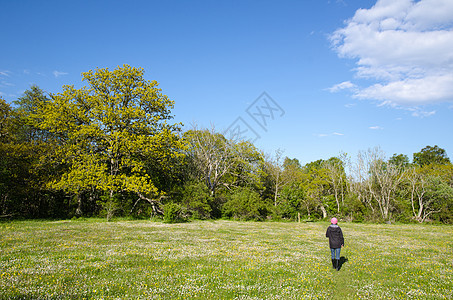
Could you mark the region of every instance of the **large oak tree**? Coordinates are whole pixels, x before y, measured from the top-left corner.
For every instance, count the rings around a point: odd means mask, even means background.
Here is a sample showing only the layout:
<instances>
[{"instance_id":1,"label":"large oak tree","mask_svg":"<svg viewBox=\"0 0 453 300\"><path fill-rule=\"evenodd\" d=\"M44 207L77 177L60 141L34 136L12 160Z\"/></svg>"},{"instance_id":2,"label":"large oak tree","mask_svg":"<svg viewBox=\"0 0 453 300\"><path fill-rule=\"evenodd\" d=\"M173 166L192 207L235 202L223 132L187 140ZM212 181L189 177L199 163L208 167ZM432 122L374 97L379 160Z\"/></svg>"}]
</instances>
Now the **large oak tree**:
<instances>
[{"instance_id":1,"label":"large oak tree","mask_svg":"<svg viewBox=\"0 0 453 300\"><path fill-rule=\"evenodd\" d=\"M152 204L155 213L159 210L158 199L162 193L155 185L145 167L145 161L152 156L156 162L164 165L170 159L179 153L182 144L178 138L177 132L179 128L177 124L170 124L166 122L172 118L170 109L174 107L174 102L161 92L156 81L144 80L144 69L124 65L112 71L106 68L82 73L83 79L88 85L79 89L72 86L64 86L62 93L52 94L49 101L40 107L34 115L38 127L54 133L58 147L55 156L58 162L66 166L66 170L50 184L53 188L65 190L76 194L83 190L94 189L103 193L109 217L113 211L112 203L115 196L122 193L132 193Z\"/></svg>"}]
</instances>

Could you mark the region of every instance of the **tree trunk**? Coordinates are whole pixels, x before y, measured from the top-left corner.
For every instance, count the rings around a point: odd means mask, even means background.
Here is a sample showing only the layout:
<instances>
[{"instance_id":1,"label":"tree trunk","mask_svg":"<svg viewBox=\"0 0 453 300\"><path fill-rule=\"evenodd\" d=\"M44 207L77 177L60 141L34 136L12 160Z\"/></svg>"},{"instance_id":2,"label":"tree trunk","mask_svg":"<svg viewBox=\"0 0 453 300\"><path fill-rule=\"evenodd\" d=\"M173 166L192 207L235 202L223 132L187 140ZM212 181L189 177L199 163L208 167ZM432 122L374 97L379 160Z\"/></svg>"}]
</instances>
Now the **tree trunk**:
<instances>
[{"instance_id":1,"label":"tree trunk","mask_svg":"<svg viewBox=\"0 0 453 300\"><path fill-rule=\"evenodd\" d=\"M338 197L338 192L336 188L335 190L335 198L337 205L337 213L341 212L340 211L340 203Z\"/></svg>"},{"instance_id":2,"label":"tree trunk","mask_svg":"<svg viewBox=\"0 0 453 300\"><path fill-rule=\"evenodd\" d=\"M320 204L320 208L323 214L323 219L326 219L327 217L327 213L325 208L323 204Z\"/></svg>"},{"instance_id":3,"label":"tree trunk","mask_svg":"<svg viewBox=\"0 0 453 300\"><path fill-rule=\"evenodd\" d=\"M77 217L83 216L82 215L82 198L80 194L81 193L77 193L77 208L75 213Z\"/></svg>"}]
</instances>

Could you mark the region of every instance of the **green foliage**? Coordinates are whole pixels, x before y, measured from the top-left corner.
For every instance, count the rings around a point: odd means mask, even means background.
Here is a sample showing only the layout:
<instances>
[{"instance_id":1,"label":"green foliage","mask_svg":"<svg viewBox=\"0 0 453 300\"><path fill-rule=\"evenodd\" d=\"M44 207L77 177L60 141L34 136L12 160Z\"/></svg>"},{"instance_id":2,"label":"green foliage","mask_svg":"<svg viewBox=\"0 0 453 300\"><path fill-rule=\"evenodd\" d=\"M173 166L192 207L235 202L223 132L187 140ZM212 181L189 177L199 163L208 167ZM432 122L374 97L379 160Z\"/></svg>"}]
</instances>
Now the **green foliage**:
<instances>
[{"instance_id":1,"label":"green foliage","mask_svg":"<svg viewBox=\"0 0 453 300\"><path fill-rule=\"evenodd\" d=\"M430 146L427 146L424 148L419 152L413 154L413 162L418 165L421 166L428 165L433 163L438 164L448 164L451 162L450 161L445 150L435 145L434 147Z\"/></svg>"},{"instance_id":2,"label":"green foliage","mask_svg":"<svg viewBox=\"0 0 453 300\"><path fill-rule=\"evenodd\" d=\"M297 220L299 214L307 214L308 212L304 206L305 195L304 191L301 187L297 185L287 186L282 190L279 205L272 207L273 215L273 219L280 219Z\"/></svg>"},{"instance_id":3,"label":"green foliage","mask_svg":"<svg viewBox=\"0 0 453 300\"><path fill-rule=\"evenodd\" d=\"M158 89L156 81L148 81L143 78L144 70L125 65L112 71L100 69L83 73L83 80L89 83L87 87L76 89L72 86L63 86L63 92L55 95L38 110L31 114L36 126L58 136L58 145L54 157L56 163L68 165L60 177L49 183L49 187L75 193L91 188L109 193L133 192L150 202L160 194L145 167L145 158L152 157L163 165L170 159L178 155L177 149L181 149L182 145L175 134L178 126L166 124L166 120L171 119L170 110L174 103Z\"/></svg>"},{"instance_id":4,"label":"green foliage","mask_svg":"<svg viewBox=\"0 0 453 300\"><path fill-rule=\"evenodd\" d=\"M5 142L10 138L10 133L11 113L11 108L9 104L3 99L0 96L0 142L4 143Z\"/></svg>"},{"instance_id":5,"label":"green foliage","mask_svg":"<svg viewBox=\"0 0 453 300\"><path fill-rule=\"evenodd\" d=\"M349 193L345 199L345 203L343 211L342 209L343 218L348 221L353 222L364 222L369 212L367 208L364 204L357 196L352 193Z\"/></svg>"},{"instance_id":6,"label":"green foliage","mask_svg":"<svg viewBox=\"0 0 453 300\"><path fill-rule=\"evenodd\" d=\"M106 217L107 221L110 221L114 216L117 211L121 209L121 203L119 195L115 194L105 194L100 196L100 198L97 202L98 206L102 207L101 208L99 215L99 216L104 217Z\"/></svg>"},{"instance_id":7,"label":"green foliage","mask_svg":"<svg viewBox=\"0 0 453 300\"><path fill-rule=\"evenodd\" d=\"M50 100L45 94L45 92L35 85L32 85L29 90L25 91L22 97L20 97L14 103L17 107L15 110L15 138L19 141L33 143L50 143L55 136L47 130L41 129L36 125L43 120L38 115L40 109L47 104Z\"/></svg>"},{"instance_id":8,"label":"green foliage","mask_svg":"<svg viewBox=\"0 0 453 300\"><path fill-rule=\"evenodd\" d=\"M235 189L230 197L229 201L226 202L223 207L223 213L225 216L243 220L264 220L269 212L269 204L262 200L257 192L249 188L245 187Z\"/></svg>"},{"instance_id":9,"label":"green foliage","mask_svg":"<svg viewBox=\"0 0 453 300\"><path fill-rule=\"evenodd\" d=\"M185 208L187 212L192 218L197 219L209 219L211 216L212 207L211 209L210 203L212 199L210 195L209 191L205 184L198 182L189 182L185 184L181 193L181 199L182 197L181 205Z\"/></svg>"},{"instance_id":10,"label":"green foliage","mask_svg":"<svg viewBox=\"0 0 453 300\"><path fill-rule=\"evenodd\" d=\"M327 213L328 201L329 197L327 197L331 188L329 180L329 170L324 167L324 160L319 160L305 165L304 170L302 177L301 186L304 190L307 196L315 206L321 210L322 214L322 218L326 218L328 216Z\"/></svg>"},{"instance_id":11,"label":"green foliage","mask_svg":"<svg viewBox=\"0 0 453 300\"><path fill-rule=\"evenodd\" d=\"M28 114L39 101L33 101L33 97L43 99L42 91L38 89L26 106L23 102L19 102L17 108L13 109L1 98L0 101L0 216L29 217L39 218L46 217L64 217L68 212L68 207L65 202L64 195L56 191L50 191L44 187L44 183L51 175L52 167L43 159L52 148L52 144L45 141L43 135L35 133L35 129L26 123Z\"/></svg>"},{"instance_id":12,"label":"green foliage","mask_svg":"<svg viewBox=\"0 0 453 300\"><path fill-rule=\"evenodd\" d=\"M403 154L394 154L388 161L389 163L399 167L400 168L404 169L408 167L410 163L409 160L408 156Z\"/></svg>"},{"instance_id":13,"label":"green foliage","mask_svg":"<svg viewBox=\"0 0 453 300\"><path fill-rule=\"evenodd\" d=\"M177 223L186 222L187 220L187 215L186 215L184 210L179 203L170 202L164 205L164 214L163 218L165 223Z\"/></svg>"},{"instance_id":14,"label":"green foliage","mask_svg":"<svg viewBox=\"0 0 453 300\"><path fill-rule=\"evenodd\" d=\"M433 203L433 211L437 212L437 220L444 223L453 224L453 218L450 210L453 206L453 186L451 186L445 182L439 177L429 177L429 188L427 192L427 197L431 199ZM436 218L436 215L432 216Z\"/></svg>"}]
</instances>

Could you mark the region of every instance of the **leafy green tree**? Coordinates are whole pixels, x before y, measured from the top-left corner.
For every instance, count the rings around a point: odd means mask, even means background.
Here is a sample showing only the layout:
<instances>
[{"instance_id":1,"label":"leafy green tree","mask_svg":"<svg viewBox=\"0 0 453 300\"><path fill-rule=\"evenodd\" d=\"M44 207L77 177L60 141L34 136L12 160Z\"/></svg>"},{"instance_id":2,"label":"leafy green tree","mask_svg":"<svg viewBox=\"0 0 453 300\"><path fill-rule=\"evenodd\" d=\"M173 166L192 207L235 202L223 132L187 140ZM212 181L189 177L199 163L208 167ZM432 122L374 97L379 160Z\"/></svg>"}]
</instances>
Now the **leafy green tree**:
<instances>
[{"instance_id":1,"label":"leafy green tree","mask_svg":"<svg viewBox=\"0 0 453 300\"><path fill-rule=\"evenodd\" d=\"M45 189L42 182L47 178L50 172L49 168L45 168L41 161L50 148L48 144L38 138L32 139L30 133L34 130L26 124L26 120L28 111L19 103L17 108L12 108L0 98L0 210L0 214L21 217L63 217L67 208L64 204L64 199L61 194L52 192Z\"/></svg>"},{"instance_id":2,"label":"leafy green tree","mask_svg":"<svg viewBox=\"0 0 453 300\"><path fill-rule=\"evenodd\" d=\"M155 157L157 162L164 164L171 158L178 155L183 146L176 133L179 129L177 124L170 125L166 122L172 118L170 110L175 103L162 94L157 82L144 80L144 69L124 65L112 71L105 68L81 74L88 85L77 90L74 86L64 86L62 93L52 94L50 100L46 102L33 114L34 125L55 135L55 142L58 146L55 154L56 162L68 166L62 175L48 184L53 188L75 193L92 189L104 192L105 207L109 210L106 217L110 218L117 208L115 204L116 194L135 193L140 199L150 202L155 213L161 213L159 206L159 198L162 194L155 185L146 171L144 160L148 157Z\"/></svg>"},{"instance_id":3,"label":"leafy green tree","mask_svg":"<svg viewBox=\"0 0 453 300\"><path fill-rule=\"evenodd\" d=\"M5 100L0 97L0 142L6 142L10 136L10 132L11 112L12 110L10 106Z\"/></svg>"},{"instance_id":4,"label":"leafy green tree","mask_svg":"<svg viewBox=\"0 0 453 300\"><path fill-rule=\"evenodd\" d=\"M388 161L389 163L402 169L406 169L409 166L410 162L408 156L403 154L396 154L396 153L391 156Z\"/></svg>"},{"instance_id":5,"label":"leafy green tree","mask_svg":"<svg viewBox=\"0 0 453 300\"><path fill-rule=\"evenodd\" d=\"M263 188L261 184L262 170L262 166L264 163L264 157L260 151L251 143L248 141L235 141L234 146L236 155L234 158L234 164L231 171L228 175L231 179L231 184L226 188L245 187L250 187L258 191Z\"/></svg>"},{"instance_id":6,"label":"leafy green tree","mask_svg":"<svg viewBox=\"0 0 453 300\"><path fill-rule=\"evenodd\" d=\"M418 165L422 166L434 163L439 164L450 164L450 161L445 150L435 145L434 147L430 146L428 146L424 147L421 151L413 154L413 162Z\"/></svg>"},{"instance_id":7,"label":"leafy green tree","mask_svg":"<svg viewBox=\"0 0 453 300\"><path fill-rule=\"evenodd\" d=\"M421 172L427 177L428 187L424 200L429 204L424 206L427 213L425 220L437 220L443 223L453 223L452 213L453 205L453 164L431 164L423 167Z\"/></svg>"},{"instance_id":8,"label":"leafy green tree","mask_svg":"<svg viewBox=\"0 0 453 300\"><path fill-rule=\"evenodd\" d=\"M331 193L331 186L329 180L329 170L323 167L326 162L322 160L318 160L313 162L309 163L304 166L303 179L301 183L308 198L310 198L312 203L321 210L323 219L327 218L328 214L327 209L328 204L329 206L329 200Z\"/></svg>"},{"instance_id":9,"label":"leafy green tree","mask_svg":"<svg viewBox=\"0 0 453 300\"><path fill-rule=\"evenodd\" d=\"M270 178L272 182L272 188L274 191L274 198L273 217L287 219L296 219L303 209L302 205L305 198L304 192L300 185L302 174L302 168L298 159L285 157L280 168L278 167L277 160L271 161L268 168L270 169ZM276 197L275 191L278 191L276 200L275 195ZM309 214L310 210L308 209L307 213Z\"/></svg>"},{"instance_id":10,"label":"leafy green tree","mask_svg":"<svg viewBox=\"0 0 453 300\"><path fill-rule=\"evenodd\" d=\"M300 213L310 216L311 207L306 205L308 204L303 188L300 186L300 182L296 181L290 185L284 187L281 192L281 203L277 207L273 206L274 214L277 219L283 218L284 219L290 219L297 220Z\"/></svg>"},{"instance_id":11,"label":"leafy green tree","mask_svg":"<svg viewBox=\"0 0 453 300\"><path fill-rule=\"evenodd\" d=\"M23 95L13 102L17 107L15 110L15 118L17 130L16 135L19 140L37 144L51 142L52 135L49 131L41 129L36 126L36 121L40 119L37 115L37 110L51 100L46 96L44 91L34 84L29 89L25 91ZM32 119L33 115L37 119Z\"/></svg>"},{"instance_id":12,"label":"leafy green tree","mask_svg":"<svg viewBox=\"0 0 453 300\"><path fill-rule=\"evenodd\" d=\"M8 184L11 180L12 175L9 169L8 156L9 151L8 142L10 138L10 132L11 108L9 104L4 100L0 96L0 152L1 156L0 167L0 215L6 215L9 211L9 207L8 203L9 198L8 191Z\"/></svg>"}]
</instances>

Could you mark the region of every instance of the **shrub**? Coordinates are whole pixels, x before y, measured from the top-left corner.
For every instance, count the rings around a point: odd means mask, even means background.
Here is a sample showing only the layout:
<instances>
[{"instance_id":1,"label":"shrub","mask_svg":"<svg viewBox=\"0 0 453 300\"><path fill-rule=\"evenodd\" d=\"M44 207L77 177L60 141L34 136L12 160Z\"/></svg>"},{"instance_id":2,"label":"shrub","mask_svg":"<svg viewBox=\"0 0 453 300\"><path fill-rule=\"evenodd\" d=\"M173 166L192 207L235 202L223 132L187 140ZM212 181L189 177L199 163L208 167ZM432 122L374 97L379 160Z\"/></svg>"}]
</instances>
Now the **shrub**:
<instances>
[{"instance_id":1,"label":"shrub","mask_svg":"<svg viewBox=\"0 0 453 300\"><path fill-rule=\"evenodd\" d=\"M260 195L255 191L249 188L237 188L233 193L229 201L227 201L223 207L223 214L228 217L232 217L237 219L248 220L264 220L267 216L269 212L268 204L260 199Z\"/></svg>"},{"instance_id":2,"label":"shrub","mask_svg":"<svg viewBox=\"0 0 453 300\"><path fill-rule=\"evenodd\" d=\"M164 214L163 218L165 223L177 223L186 222L187 220L187 216L179 204L172 202L171 202L164 205Z\"/></svg>"},{"instance_id":3,"label":"shrub","mask_svg":"<svg viewBox=\"0 0 453 300\"><path fill-rule=\"evenodd\" d=\"M211 199L208 188L203 183L199 182L188 182L184 187L182 194L182 205L190 216L195 219L208 219L211 217L211 213L212 209L210 205Z\"/></svg>"}]
</instances>

